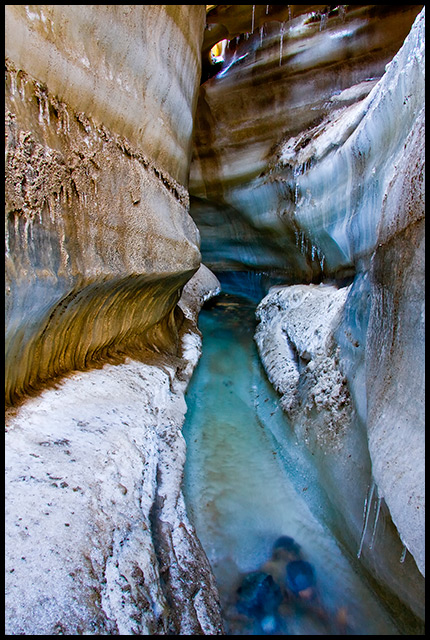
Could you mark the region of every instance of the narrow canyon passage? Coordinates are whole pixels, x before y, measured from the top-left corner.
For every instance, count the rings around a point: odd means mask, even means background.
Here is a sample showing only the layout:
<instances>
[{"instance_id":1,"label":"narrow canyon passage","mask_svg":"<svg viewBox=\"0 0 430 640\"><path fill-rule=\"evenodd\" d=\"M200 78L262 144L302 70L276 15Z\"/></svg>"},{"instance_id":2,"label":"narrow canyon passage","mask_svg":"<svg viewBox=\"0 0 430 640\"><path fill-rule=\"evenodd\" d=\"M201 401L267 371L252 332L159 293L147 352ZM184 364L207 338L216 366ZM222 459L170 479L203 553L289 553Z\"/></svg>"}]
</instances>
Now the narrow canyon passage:
<instances>
[{"instance_id":1,"label":"narrow canyon passage","mask_svg":"<svg viewBox=\"0 0 430 640\"><path fill-rule=\"evenodd\" d=\"M187 392L188 411L183 431L187 444L184 490L188 511L216 576L224 613L226 632L234 635L281 634L295 635L356 634L399 634L398 630L344 552L323 521L324 510L329 509L323 488L316 483L313 467L294 435L260 363L253 337L255 329L255 303L240 296L221 294L200 314L199 325L203 335L202 355ZM263 619L238 613L236 591L245 575L257 571L270 557L273 544L281 536L291 536L301 547L302 555L314 568L323 614L318 617L310 608L291 603Z\"/></svg>"},{"instance_id":2,"label":"narrow canyon passage","mask_svg":"<svg viewBox=\"0 0 430 640\"><path fill-rule=\"evenodd\" d=\"M5 633L11 635L424 635L425 571L425 6L384 5L5 5Z\"/></svg>"}]
</instances>

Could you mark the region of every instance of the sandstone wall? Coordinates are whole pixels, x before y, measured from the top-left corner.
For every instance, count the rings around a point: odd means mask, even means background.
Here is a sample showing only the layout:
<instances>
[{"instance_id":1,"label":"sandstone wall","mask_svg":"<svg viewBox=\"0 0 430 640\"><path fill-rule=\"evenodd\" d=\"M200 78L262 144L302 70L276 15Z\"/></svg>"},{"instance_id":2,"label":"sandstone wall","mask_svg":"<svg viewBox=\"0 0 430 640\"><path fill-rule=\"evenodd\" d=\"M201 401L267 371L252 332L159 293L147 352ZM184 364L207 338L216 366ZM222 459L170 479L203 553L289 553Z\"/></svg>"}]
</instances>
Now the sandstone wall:
<instances>
[{"instance_id":1,"label":"sandstone wall","mask_svg":"<svg viewBox=\"0 0 430 640\"><path fill-rule=\"evenodd\" d=\"M6 6L6 403L15 404L6 413L6 634L181 635L223 633L217 589L206 556L187 517L181 490L185 445L181 432L186 408L184 392L201 350L196 317L203 301L218 291L218 280L200 264L199 234L189 214L187 183L193 122L201 64L200 53L205 17L204 5L85 5Z\"/></svg>"},{"instance_id":2,"label":"sandstone wall","mask_svg":"<svg viewBox=\"0 0 430 640\"><path fill-rule=\"evenodd\" d=\"M193 118L196 104L205 13L203 6L122 6L94 5L78 8L62 5L6 6L6 398L9 403L63 372L122 355L142 346L176 349L173 311L183 285L200 265L199 234L189 214L187 184Z\"/></svg>"}]
</instances>

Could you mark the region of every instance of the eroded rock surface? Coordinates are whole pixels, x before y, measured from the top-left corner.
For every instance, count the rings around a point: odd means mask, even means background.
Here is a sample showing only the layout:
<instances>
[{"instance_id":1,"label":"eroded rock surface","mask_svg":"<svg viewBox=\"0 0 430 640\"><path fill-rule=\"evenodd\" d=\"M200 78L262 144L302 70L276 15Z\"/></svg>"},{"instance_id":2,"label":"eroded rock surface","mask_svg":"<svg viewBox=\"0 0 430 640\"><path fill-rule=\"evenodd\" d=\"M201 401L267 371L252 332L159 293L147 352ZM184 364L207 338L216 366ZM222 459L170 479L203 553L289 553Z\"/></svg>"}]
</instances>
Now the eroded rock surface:
<instances>
[{"instance_id":1,"label":"eroded rock surface","mask_svg":"<svg viewBox=\"0 0 430 640\"><path fill-rule=\"evenodd\" d=\"M310 346L292 341L290 310L268 303L265 313L272 330L265 332L266 369L283 395L283 405L299 424L295 426L314 447L321 427L325 431L323 413L331 414L330 393L344 387L355 420L360 451L355 462L369 474L360 485L362 503L376 480L378 499L391 514L403 544L412 553L420 572L424 573L423 372L423 213L423 130L425 82L425 13L421 5L398 6L387 11L384 6L350 6L327 12L315 6L281 15L279 6L265 15L263 6L254 12L254 26L238 37L234 30L243 27L244 10L227 7L214 10L213 33L232 39L225 51L225 64L201 86L190 186L193 214L202 229L202 251L216 269L247 268L283 273L286 283L319 281L325 278L352 283L335 332L337 383L321 386L328 370L321 362L313 378L308 364L313 337L310 321L304 334ZM386 559L386 566L362 553L364 564L422 616L421 596L408 594L408 584L423 584L415 567L406 578L393 560ZM339 477L331 486L332 463L345 471L342 462L333 455L330 462L320 461L328 485L349 522L357 543L360 539L359 496L352 501L354 469L342 493ZM407 373L407 362L419 361L416 383ZM399 540L392 555L403 556ZM341 440L351 429L337 430ZM321 321L311 314L317 331ZM353 451L351 440L344 451Z\"/></svg>"},{"instance_id":2,"label":"eroded rock surface","mask_svg":"<svg viewBox=\"0 0 430 640\"><path fill-rule=\"evenodd\" d=\"M186 409L184 390L201 351L196 318L203 300L217 291L220 283L200 264L199 233L189 214L188 178L192 130L200 71L205 12L204 5L112 6L8 5L6 9L6 397L8 405L6 441L6 633L14 635L121 635L222 634L218 597L210 566L186 514L181 488L185 448L181 429Z\"/></svg>"},{"instance_id":3,"label":"eroded rock surface","mask_svg":"<svg viewBox=\"0 0 430 640\"><path fill-rule=\"evenodd\" d=\"M424 288L425 274L424 188L425 168L424 129L425 115L423 109L405 144L404 153L398 164L384 201L378 237L378 245L372 260L370 275L371 306L366 347L366 365L369 445L374 476L385 497L394 521L407 548L413 555L421 572L425 575L425 547L424 543L425 509L425 306Z\"/></svg>"},{"instance_id":4,"label":"eroded rock surface","mask_svg":"<svg viewBox=\"0 0 430 640\"><path fill-rule=\"evenodd\" d=\"M336 338L345 331L346 304L353 287L339 288L327 285L296 285L273 288L257 307L258 324L255 337L261 359L270 380L281 396L281 404L299 441L304 443L312 459L312 463L332 505L335 515L326 512L327 521L353 555L358 555L366 568L384 589L400 598L420 618L424 617L424 582L411 555L399 562L402 557L402 543L391 521L390 505L395 496L385 488L397 480L396 488L405 498L405 491L410 491L407 477L401 482L396 474L387 473L381 488L378 483L381 477L375 468L375 458L388 466L395 456L396 447L402 446L398 427L389 435L385 432L387 443L395 449L389 455L384 445L372 447L372 433L369 425L369 434L356 408L355 397L351 392L342 357L342 348ZM419 541L418 549L422 549L423 537L422 532L412 534L411 540ZM397 466L408 461L409 474L412 469L410 456L398 457ZM414 481L419 483L423 479L418 462ZM409 525L402 520L402 539L408 535ZM396 617L398 613L395 601L390 604ZM415 517L415 528L421 526Z\"/></svg>"},{"instance_id":5,"label":"eroded rock surface","mask_svg":"<svg viewBox=\"0 0 430 640\"><path fill-rule=\"evenodd\" d=\"M192 127L201 64L199 51L204 29L204 6L90 6L78 11L72 6L48 5L29 6L8 5L6 13L6 402L13 403L56 376L110 359L114 362L144 346L153 349L176 351L175 324L172 315L182 287L200 265L199 234L188 213L189 201L187 186Z\"/></svg>"},{"instance_id":6,"label":"eroded rock surface","mask_svg":"<svg viewBox=\"0 0 430 640\"><path fill-rule=\"evenodd\" d=\"M57 634L146 635L172 634L215 635L222 633L218 595L209 564L186 514L181 487L185 450L181 429L186 410L184 392L201 350L201 338L191 319L204 298L216 292L218 283L203 267L193 279L181 303L189 322L181 337L183 357L160 367L129 359L123 364L71 375L54 389L48 389L8 414L6 441L6 634L53 635Z\"/></svg>"}]
</instances>

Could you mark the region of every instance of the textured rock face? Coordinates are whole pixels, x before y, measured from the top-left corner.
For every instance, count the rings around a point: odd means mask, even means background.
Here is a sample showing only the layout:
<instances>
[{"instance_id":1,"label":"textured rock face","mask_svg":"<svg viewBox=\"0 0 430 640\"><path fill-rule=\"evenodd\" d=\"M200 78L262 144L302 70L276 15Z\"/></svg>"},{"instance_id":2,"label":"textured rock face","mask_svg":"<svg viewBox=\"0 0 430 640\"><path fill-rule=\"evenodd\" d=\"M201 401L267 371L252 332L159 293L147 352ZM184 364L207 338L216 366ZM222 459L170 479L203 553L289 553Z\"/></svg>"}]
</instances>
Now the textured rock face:
<instances>
[{"instance_id":1,"label":"textured rock face","mask_svg":"<svg viewBox=\"0 0 430 640\"><path fill-rule=\"evenodd\" d=\"M310 281L328 273L352 273L356 256L375 239L376 220L370 218L359 232L356 228L358 209L375 208L384 191L382 178L391 150L385 145L397 145L398 116L405 117L392 102L388 108L391 115L364 133L365 143L343 155L342 148L347 145L370 105L366 97L384 73L386 65L401 46L421 6L347 6L344 11L335 10L324 17L310 14L296 15L294 5L289 19L288 7L272 6L266 16L264 5L256 5L254 33L234 38L245 23L242 6L237 8L239 19L234 23L234 7L215 9L213 32L232 39L226 50L225 64L219 73L201 85L199 98L190 179L191 211L202 233L202 250L205 263L216 269L235 267L282 270L289 281ZM405 89L399 104L410 116L409 126L422 105L423 87L421 62L418 55L402 81L399 92ZM251 33L251 9L249 5L249 25L245 29ZM369 194L364 202L363 193Z\"/></svg>"},{"instance_id":2,"label":"textured rock face","mask_svg":"<svg viewBox=\"0 0 430 640\"><path fill-rule=\"evenodd\" d=\"M6 240L7 244L6 397L10 403L48 379L107 357L116 358L142 345L175 351L173 311L183 286L200 264L199 234L188 213L187 181L193 117L200 66L199 52L204 26L204 7L194 6L90 6L78 11L72 6L40 5L33 7L10 5L6 8Z\"/></svg>"},{"instance_id":3,"label":"textured rock face","mask_svg":"<svg viewBox=\"0 0 430 640\"><path fill-rule=\"evenodd\" d=\"M395 523L407 548L413 555L421 572L425 573L424 521L425 501L425 420L425 343L424 320L425 309L424 286L425 275L424 188L424 109L406 142L403 156L400 160L384 201L378 237L378 246L373 257L370 273L371 306L366 347L366 360L369 446L374 477L384 495Z\"/></svg>"},{"instance_id":4,"label":"textured rock face","mask_svg":"<svg viewBox=\"0 0 430 640\"><path fill-rule=\"evenodd\" d=\"M352 286L339 289L328 285L297 285L273 288L257 307L258 325L255 336L260 356L270 380L281 396L281 404L299 440L304 443L312 457L312 463L337 516L327 513L325 517L340 539L371 573L385 590L401 598L417 616L424 618L424 580L410 554L401 563L402 543L391 521L392 484L394 480L399 502L405 499L410 483L387 471L383 479L375 466L375 459L386 465L404 463L404 471L411 473L411 459L408 455L397 461L394 452L405 443L400 424L388 434L384 432L382 446L372 445L372 426L369 422L369 434L356 408L342 361L342 349L337 340L341 323L344 332L348 310L345 305L352 291ZM423 550L423 527L412 512L415 507L411 499L406 511L414 522L415 530L412 535L405 520L405 504L401 504L402 527L395 521L405 538L417 543L417 565ZM418 464L414 479L422 491L423 474L419 464L424 460L420 451L414 451ZM397 617L396 604L390 603ZM386 447L394 447L390 453Z\"/></svg>"},{"instance_id":5,"label":"textured rock face","mask_svg":"<svg viewBox=\"0 0 430 640\"><path fill-rule=\"evenodd\" d=\"M176 5L127 6L115 5L90 5L78 11L71 5L7 5L6 10L6 55L13 60L19 69L25 71L47 86L48 91L66 104L105 125L108 130L126 138L158 165L159 170L166 172L183 185L188 178L188 168L196 93L196 79L200 73L201 59L200 53L205 15L204 6Z\"/></svg>"},{"instance_id":6,"label":"textured rock face","mask_svg":"<svg viewBox=\"0 0 430 640\"><path fill-rule=\"evenodd\" d=\"M6 11L6 399L8 404L22 403L7 410L6 627L8 634L115 634L221 634L222 630L218 596L209 564L187 516L181 490L185 446L181 433L185 410L184 391L200 353L200 335L196 327L197 314L205 298L217 292L220 283L200 263L199 234L190 216L187 186L193 121L201 63L200 52L204 26L204 6L109 6L9 5ZM49 385L36 399L25 396Z\"/></svg>"},{"instance_id":7,"label":"textured rock face","mask_svg":"<svg viewBox=\"0 0 430 640\"><path fill-rule=\"evenodd\" d=\"M352 287L351 296L367 300L367 304L360 303L356 312L356 319L346 316L342 332L356 335L360 348L342 347L343 358L357 407L366 422L373 475L386 502L404 544L413 555L420 571L424 575L424 445L425 437L424 414L424 195L424 150L423 143L424 119L423 74L424 54L424 10L417 18L410 34L379 85L380 96L375 92L362 126L358 128L358 136L363 138L372 125L366 122L369 116L382 126L384 110L394 110L390 121L397 124L391 138L393 153L380 180L385 189L374 202L376 209L371 209L369 200L363 200L368 205L359 211L368 211L367 220L376 211L375 241L371 243L374 252L368 252L362 268ZM415 107L409 112L408 103L416 98ZM412 361L417 375L410 376ZM338 334L339 341L345 346L345 338ZM369 171L369 164L364 164L365 172ZM404 129L399 125L404 117ZM352 309L353 299L347 306Z\"/></svg>"},{"instance_id":8,"label":"textured rock face","mask_svg":"<svg viewBox=\"0 0 430 640\"><path fill-rule=\"evenodd\" d=\"M204 299L216 292L218 284L213 275L202 267L187 285L180 303L188 320L181 335L182 358L166 364L163 368L129 360L123 364L72 375L55 389L48 389L8 415L6 439L6 634L187 635L222 634L218 596L209 565L186 515L181 488L185 449L181 429L186 409L184 392L201 350L201 339L192 322Z\"/></svg>"}]
</instances>

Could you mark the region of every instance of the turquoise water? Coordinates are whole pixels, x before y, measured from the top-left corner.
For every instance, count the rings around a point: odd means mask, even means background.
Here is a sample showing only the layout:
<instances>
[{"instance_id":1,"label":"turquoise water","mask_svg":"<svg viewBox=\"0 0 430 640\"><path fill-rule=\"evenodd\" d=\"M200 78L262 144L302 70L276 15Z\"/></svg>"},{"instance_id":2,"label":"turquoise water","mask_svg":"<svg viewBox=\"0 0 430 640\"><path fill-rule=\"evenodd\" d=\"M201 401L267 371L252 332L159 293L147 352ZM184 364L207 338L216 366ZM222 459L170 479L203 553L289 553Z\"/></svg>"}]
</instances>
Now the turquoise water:
<instances>
[{"instance_id":1,"label":"turquoise water","mask_svg":"<svg viewBox=\"0 0 430 640\"><path fill-rule=\"evenodd\" d=\"M189 514L216 576L224 613L226 632L235 635L331 635L335 634L374 635L400 634L394 624L366 583L353 559L348 558L324 523L324 511L330 508L322 488L314 481L315 473L278 404L277 394L266 380L253 339L255 328L255 304L239 297L223 294L218 297L210 308L201 310L199 325L203 335L203 352L187 392L188 411L184 428L187 450L184 484L184 492ZM287 596L273 615L245 615L237 610L237 590L246 574L258 570L270 558L274 542L282 535L290 536L300 545L302 557L312 565L316 579L316 601L311 605L301 599Z\"/></svg>"}]
</instances>

